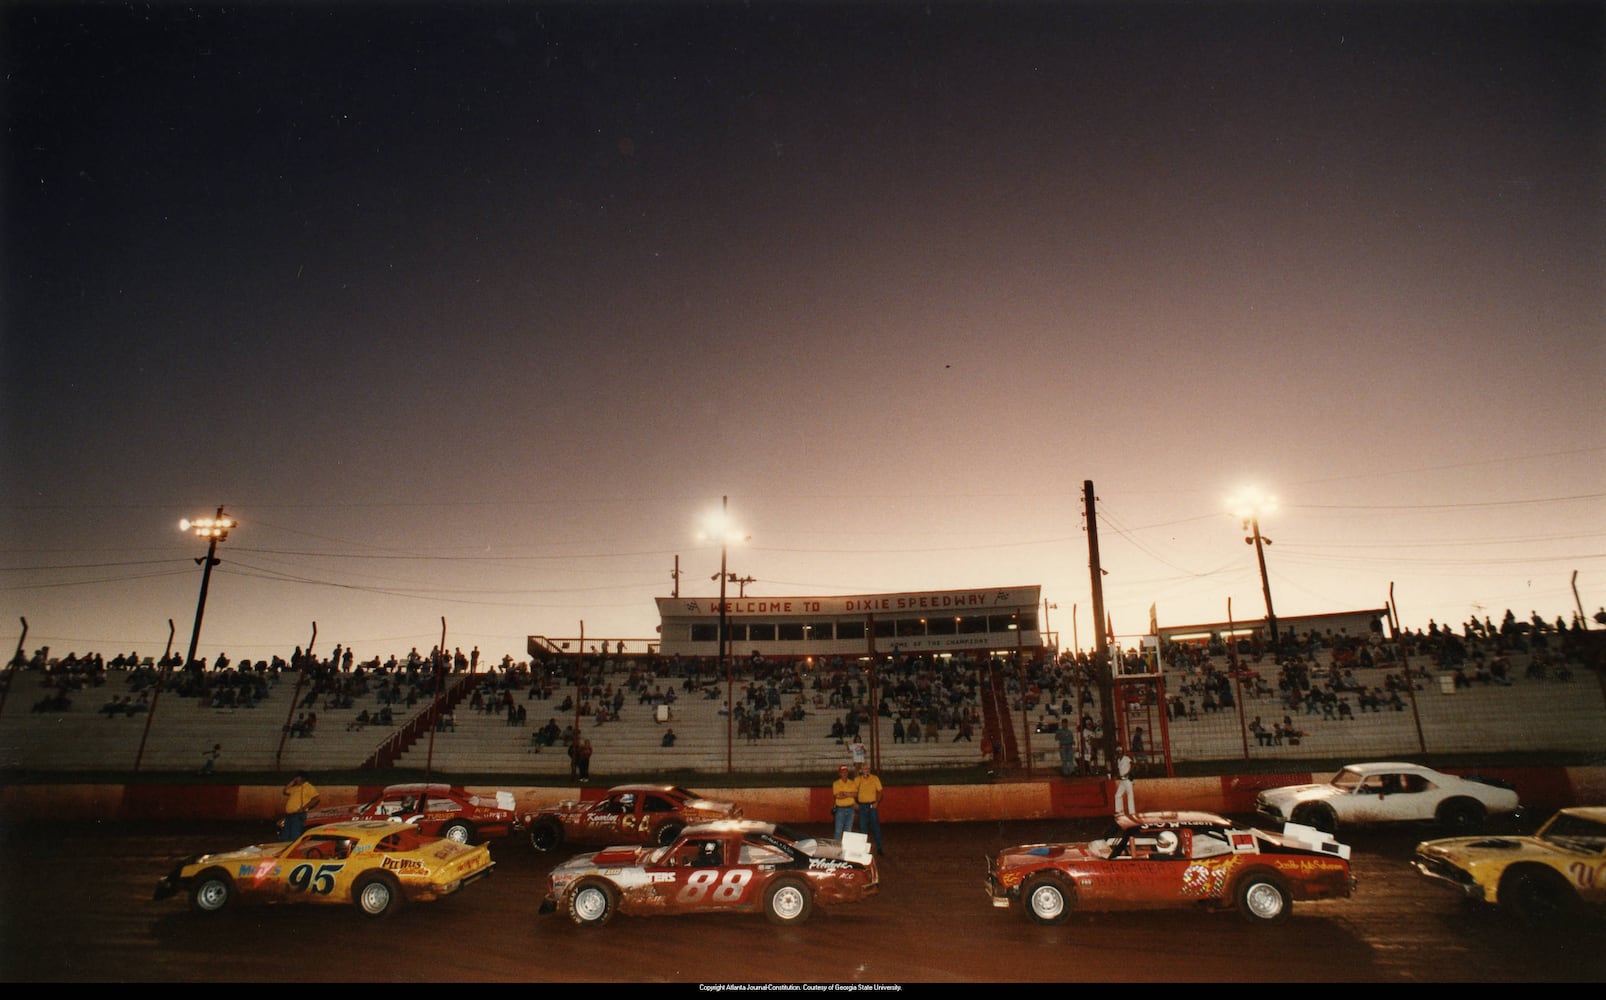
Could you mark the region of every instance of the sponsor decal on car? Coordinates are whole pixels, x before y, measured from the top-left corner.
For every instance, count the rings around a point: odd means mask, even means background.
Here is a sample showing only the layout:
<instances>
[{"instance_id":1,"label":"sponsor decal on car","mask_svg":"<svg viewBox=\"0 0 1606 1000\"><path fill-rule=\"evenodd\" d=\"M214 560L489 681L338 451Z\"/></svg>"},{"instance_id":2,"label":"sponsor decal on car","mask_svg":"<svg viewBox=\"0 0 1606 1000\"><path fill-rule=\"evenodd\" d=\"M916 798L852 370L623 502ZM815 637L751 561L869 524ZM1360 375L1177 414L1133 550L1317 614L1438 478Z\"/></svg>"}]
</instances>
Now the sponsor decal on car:
<instances>
[{"instance_id":1,"label":"sponsor decal on car","mask_svg":"<svg viewBox=\"0 0 1606 1000\"><path fill-rule=\"evenodd\" d=\"M415 859L386 856L380 860L382 869L389 871L416 872L426 871L423 863Z\"/></svg>"},{"instance_id":2,"label":"sponsor decal on car","mask_svg":"<svg viewBox=\"0 0 1606 1000\"><path fill-rule=\"evenodd\" d=\"M1215 898L1221 894L1227 870L1226 864L1206 862L1190 864L1184 872L1182 882L1185 895L1202 898Z\"/></svg>"},{"instance_id":3,"label":"sponsor decal on car","mask_svg":"<svg viewBox=\"0 0 1606 1000\"><path fill-rule=\"evenodd\" d=\"M808 866L810 870L836 871L854 869L854 865L848 862L836 859L822 858L810 858Z\"/></svg>"}]
</instances>

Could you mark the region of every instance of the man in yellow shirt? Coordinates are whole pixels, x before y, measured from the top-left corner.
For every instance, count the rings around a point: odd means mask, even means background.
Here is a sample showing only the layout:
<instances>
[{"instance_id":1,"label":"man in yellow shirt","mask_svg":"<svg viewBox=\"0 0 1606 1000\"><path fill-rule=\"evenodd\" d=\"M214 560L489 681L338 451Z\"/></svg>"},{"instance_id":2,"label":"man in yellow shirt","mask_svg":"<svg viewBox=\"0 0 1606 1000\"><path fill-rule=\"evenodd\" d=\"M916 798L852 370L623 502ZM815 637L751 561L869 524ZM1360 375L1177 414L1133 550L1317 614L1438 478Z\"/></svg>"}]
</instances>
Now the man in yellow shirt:
<instances>
[{"instance_id":1,"label":"man in yellow shirt","mask_svg":"<svg viewBox=\"0 0 1606 1000\"><path fill-rule=\"evenodd\" d=\"M883 794L883 787L878 777L871 771L869 763L861 765L857 783L858 821L861 831L869 836L877 855L885 856L882 840L878 812L878 807Z\"/></svg>"},{"instance_id":2,"label":"man in yellow shirt","mask_svg":"<svg viewBox=\"0 0 1606 1000\"><path fill-rule=\"evenodd\" d=\"M304 772L298 772L284 788L282 793L285 797L285 817L281 837L284 841L292 841L298 839L304 831L308 811L318 805L320 796L316 787L311 784Z\"/></svg>"},{"instance_id":3,"label":"man in yellow shirt","mask_svg":"<svg viewBox=\"0 0 1606 1000\"><path fill-rule=\"evenodd\" d=\"M857 806L858 783L849 765L844 764L839 767L839 774L832 786L835 839L841 840L844 833L852 830L855 810Z\"/></svg>"}]
</instances>

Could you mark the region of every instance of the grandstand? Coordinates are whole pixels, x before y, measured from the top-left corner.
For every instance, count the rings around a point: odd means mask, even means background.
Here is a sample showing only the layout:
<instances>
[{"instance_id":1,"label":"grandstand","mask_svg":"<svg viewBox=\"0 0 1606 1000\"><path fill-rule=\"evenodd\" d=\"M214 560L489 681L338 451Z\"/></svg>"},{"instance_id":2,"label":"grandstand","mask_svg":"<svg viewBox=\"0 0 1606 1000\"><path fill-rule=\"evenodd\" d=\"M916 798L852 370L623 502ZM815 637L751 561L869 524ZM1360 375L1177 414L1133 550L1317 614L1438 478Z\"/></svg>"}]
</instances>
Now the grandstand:
<instances>
[{"instance_id":1,"label":"grandstand","mask_svg":"<svg viewBox=\"0 0 1606 1000\"><path fill-rule=\"evenodd\" d=\"M674 674L663 663L620 658L598 664L585 691L558 669L448 674L441 705L455 723L448 730L430 726L432 700L414 695L409 706L398 683L354 685L315 684L291 671L257 672L253 698L228 705L215 683L198 693L170 685L156 695L149 669L80 674L74 687L58 665L9 670L0 719L0 774L120 772L199 774L206 751L221 745L216 771L230 774L401 769L444 775L510 775L541 782L573 780L563 741L544 747L531 737L551 719L562 730L576 725L594 747L593 774L645 776L676 773L828 775L849 756L849 746L831 735L832 724L851 710L830 697L831 685L803 685L782 698L792 715L778 733L739 736L724 709L728 693L742 709L762 695L763 680L750 674L727 682ZM1606 747L1606 695L1598 671L1550 657L1538 672L1529 653L1509 654L1509 676L1454 683L1449 672L1417 666L1401 707L1334 715L1288 704L1285 692L1249 684L1231 707L1189 713L1185 707L1199 674L1231 668L1224 655L1162 669L1151 683L1156 694L1123 707L1123 730L1142 724L1151 736L1145 772L1153 776L1178 763L1391 758L1486 752L1600 755ZM973 740L959 739L958 713L930 739L894 740L899 704L862 731L881 772L896 784L898 771L983 773L983 737L1000 747L998 773L1004 777L1058 772L1060 755L1049 727L1061 721L1038 690L1043 664L1026 670L997 663L975 668L980 681L954 702L978 710ZM576 717L574 706L610 686L624 694L618 718L598 723L596 713ZM1257 715L1269 725L1286 717L1300 736L1264 746L1245 727ZM1381 688L1398 667L1381 666L1352 671L1362 689ZM310 711L318 716L312 736L297 736L286 729ZM675 688L675 700L646 699L644 685ZM1332 668L1332 653L1317 651L1309 666L1319 672ZM357 723L390 708L394 721ZM509 704L525 708L523 722L508 719ZM999 703L997 712L979 711L989 694ZM1163 706L1179 697L1184 699L1176 718ZM677 735L672 747L661 745L667 728ZM1083 711L1099 719L1096 697Z\"/></svg>"}]
</instances>

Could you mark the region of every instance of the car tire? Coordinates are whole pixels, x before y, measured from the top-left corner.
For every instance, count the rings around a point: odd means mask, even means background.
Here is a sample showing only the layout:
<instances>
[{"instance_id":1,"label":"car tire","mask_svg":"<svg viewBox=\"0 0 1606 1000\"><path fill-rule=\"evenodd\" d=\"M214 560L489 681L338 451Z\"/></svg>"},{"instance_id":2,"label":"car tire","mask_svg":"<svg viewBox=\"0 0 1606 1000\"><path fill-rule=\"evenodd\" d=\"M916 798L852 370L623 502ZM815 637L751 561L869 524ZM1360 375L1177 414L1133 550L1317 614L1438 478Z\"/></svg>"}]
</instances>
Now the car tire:
<instances>
[{"instance_id":1,"label":"car tire","mask_svg":"<svg viewBox=\"0 0 1606 1000\"><path fill-rule=\"evenodd\" d=\"M561 846L564 838L562 826L553 820L546 819L535 822L530 831L530 842L533 849L540 853L547 853Z\"/></svg>"},{"instance_id":2,"label":"car tire","mask_svg":"<svg viewBox=\"0 0 1606 1000\"><path fill-rule=\"evenodd\" d=\"M371 872L358 878L354 884L352 892L352 901L364 915L373 918L384 918L399 909L403 899L400 887L392 877L380 872Z\"/></svg>"},{"instance_id":3,"label":"car tire","mask_svg":"<svg viewBox=\"0 0 1606 1000\"><path fill-rule=\"evenodd\" d=\"M601 927L610 921L618 905L618 893L613 885L600 878L586 878L577 883L567 896L566 908L571 920L577 925L584 927Z\"/></svg>"},{"instance_id":4,"label":"car tire","mask_svg":"<svg viewBox=\"0 0 1606 1000\"><path fill-rule=\"evenodd\" d=\"M764 895L764 909L767 919L774 925L796 925L808 920L813 908L813 899L806 883L801 879L793 877L779 877L767 886Z\"/></svg>"},{"instance_id":5,"label":"car tire","mask_svg":"<svg viewBox=\"0 0 1606 1000\"><path fill-rule=\"evenodd\" d=\"M1437 821L1444 830L1452 835L1460 836L1476 834L1482 829L1486 812L1482 805L1473 800L1463 798L1448 800L1440 805L1437 812Z\"/></svg>"},{"instance_id":6,"label":"car tire","mask_svg":"<svg viewBox=\"0 0 1606 1000\"><path fill-rule=\"evenodd\" d=\"M1279 923L1286 919L1292 907L1292 898L1287 888L1279 877L1265 870L1247 873L1237 884L1235 898L1238 910L1246 919L1256 923Z\"/></svg>"},{"instance_id":7,"label":"car tire","mask_svg":"<svg viewBox=\"0 0 1606 1000\"><path fill-rule=\"evenodd\" d=\"M1560 926L1571 920L1578 907L1578 897L1563 878L1550 869L1537 866L1527 865L1510 869L1501 877L1496 896L1499 905L1525 926L1540 929Z\"/></svg>"},{"instance_id":8,"label":"car tire","mask_svg":"<svg viewBox=\"0 0 1606 1000\"><path fill-rule=\"evenodd\" d=\"M1300 825L1308 826L1328 835L1336 835L1338 828L1337 817L1331 807L1324 804L1308 804L1296 808L1291 816L1290 821Z\"/></svg>"},{"instance_id":9,"label":"car tire","mask_svg":"<svg viewBox=\"0 0 1606 1000\"><path fill-rule=\"evenodd\" d=\"M459 820L454 820L445 825L439 834L443 838L461 844L469 844L473 837L473 830L467 822Z\"/></svg>"},{"instance_id":10,"label":"car tire","mask_svg":"<svg viewBox=\"0 0 1606 1000\"><path fill-rule=\"evenodd\" d=\"M190 897L192 908L198 912L215 913L226 909L234 900L236 892L233 882L223 870L214 868L204 871L194 880Z\"/></svg>"},{"instance_id":11,"label":"car tire","mask_svg":"<svg viewBox=\"0 0 1606 1000\"><path fill-rule=\"evenodd\" d=\"M684 828L684 824L677 821L670 821L659 827L655 833L654 840L657 846L666 847L674 843Z\"/></svg>"},{"instance_id":12,"label":"car tire","mask_svg":"<svg viewBox=\"0 0 1606 1000\"><path fill-rule=\"evenodd\" d=\"M1025 915L1033 922L1044 925L1056 925L1064 922L1075 908L1076 902L1074 889L1063 877L1053 873L1044 873L1029 878L1021 888L1021 898Z\"/></svg>"}]
</instances>

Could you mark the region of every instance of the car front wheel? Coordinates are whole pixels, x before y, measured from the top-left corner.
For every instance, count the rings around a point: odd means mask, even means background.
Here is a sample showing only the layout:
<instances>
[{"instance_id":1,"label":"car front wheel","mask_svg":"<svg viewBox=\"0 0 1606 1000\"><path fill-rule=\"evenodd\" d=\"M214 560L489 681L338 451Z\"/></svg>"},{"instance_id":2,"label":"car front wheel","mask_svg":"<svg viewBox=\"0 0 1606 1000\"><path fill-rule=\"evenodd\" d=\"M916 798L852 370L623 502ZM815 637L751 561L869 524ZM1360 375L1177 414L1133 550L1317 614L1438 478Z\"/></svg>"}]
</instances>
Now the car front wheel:
<instances>
[{"instance_id":1,"label":"car front wheel","mask_svg":"<svg viewBox=\"0 0 1606 1000\"><path fill-rule=\"evenodd\" d=\"M1484 819L1484 811L1481 805L1469 799L1455 799L1442 804L1438 812L1438 821L1445 830L1454 835L1469 835L1477 833L1482 827Z\"/></svg>"},{"instance_id":2,"label":"car front wheel","mask_svg":"<svg viewBox=\"0 0 1606 1000\"><path fill-rule=\"evenodd\" d=\"M1062 923L1069 915L1074 906L1073 892L1063 879L1050 873L1034 877L1023 886L1022 893L1026 913L1033 922L1045 925L1056 925Z\"/></svg>"},{"instance_id":3,"label":"car front wheel","mask_svg":"<svg viewBox=\"0 0 1606 1000\"><path fill-rule=\"evenodd\" d=\"M771 884L765 891L765 913L771 923L782 925L798 924L806 920L812 911L813 901L806 885L798 878L780 878Z\"/></svg>"},{"instance_id":4,"label":"car front wheel","mask_svg":"<svg viewBox=\"0 0 1606 1000\"><path fill-rule=\"evenodd\" d=\"M399 887L392 878L382 873L371 873L358 879L353 888L353 900L364 915L376 918L385 917L399 907L402 898Z\"/></svg>"},{"instance_id":5,"label":"car front wheel","mask_svg":"<svg viewBox=\"0 0 1606 1000\"><path fill-rule=\"evenodd\" d=\"M599 927L611 920L617 905L617 893L612 885L600 879L592 878L581 881L569 894L567 907L570 918L577 925L587 927Z\"/></svg>"},{"instance_id":6,"label":"car front wheel","mask_svg":"<svg viewBox=\"0 0 1606 1000\"><path fill-rule=\"evenodd\" d=\"M225 909L233 900L235 893L233 883L225 873L217 868L202 873L195 882L191 895L191 902L194 909L201 912L214 913Z\"/></svg>"},{"instance_id":7,"label":"car front wheel","mask_svg":"<svg viewBox=\"0 0 1606 1000\"><path fill-rule=\"evenodd\" d=\"M472 838L472 832L468 824L462 821L452 821L442 828L441 836L446 839L461 844L468 844Z\"/></svg>"},{"instance_id":8,"label":"car front wheel","mask_svg":"<svg viewBox=\"0 0 1606 1000\"><path fill-rule=\"evenodd\" d=\"M1258 873L1247 876L1240 884L1237 893L1237 903L1239 911L1245 918L1254 922L1275 923L1285 920L1291 908L1291 898L1289 892L1279 879L1272 875Z\"/></svg>"},{"instance_id":9,"label":"car front wheel","mask_svg":"<svg viewBox=\"0 0 1606 1000\"><path fill-rule=\"evenodd\" d=\"M1534 867L1512 869L1503 876L1498 886L1497 903L1524 925L1535 928L1555 927L1566 923L1572 916L1577 904L1577 898L1570 886L1552 870Z\"/></svg>"}]
</instances>

